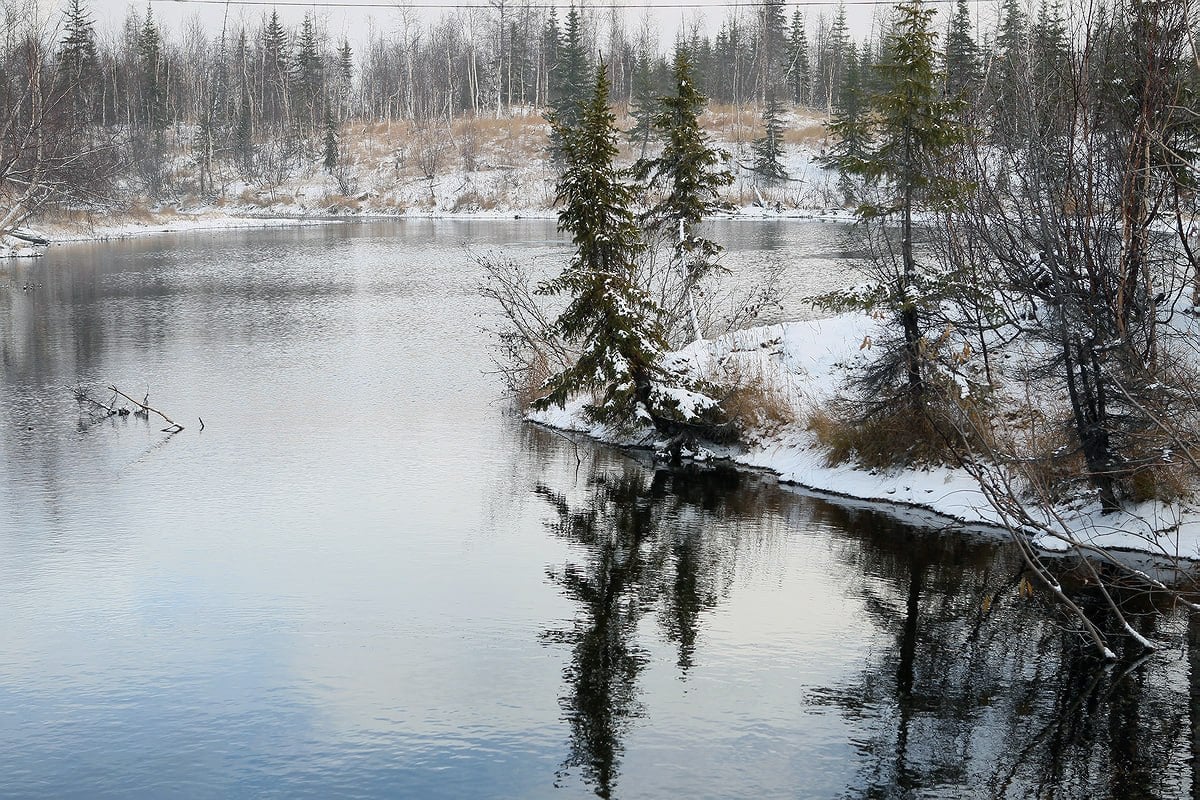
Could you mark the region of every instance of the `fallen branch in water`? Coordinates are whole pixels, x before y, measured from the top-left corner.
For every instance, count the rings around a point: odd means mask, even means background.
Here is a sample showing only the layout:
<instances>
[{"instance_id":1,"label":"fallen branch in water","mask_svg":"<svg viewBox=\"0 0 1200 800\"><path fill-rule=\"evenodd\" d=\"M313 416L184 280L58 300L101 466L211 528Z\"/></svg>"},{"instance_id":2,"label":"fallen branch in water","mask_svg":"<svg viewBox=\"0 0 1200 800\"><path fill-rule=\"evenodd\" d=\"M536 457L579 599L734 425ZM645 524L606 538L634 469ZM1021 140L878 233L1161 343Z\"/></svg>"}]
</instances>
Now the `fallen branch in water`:
<instances>
[{"instance_id":1,"label":"fallen branch in water","mask_svg":"<svg viewBox=\"0 0 1200 800\"><path fill-rule=\"evenodd\" d=\"M145 397L143 401L139 401L123 392L114 386L109 385L108 389L119 395L137 406L143 414L153 413L159 416L168 423L170 427L162 429L163 432L176 433L184 430L184 426L176 422L160 411L147 405L148 397L148 393Z\"/></svg>"},{"instance_id":2,"label":"fallen branch in water","mask_svg":"<svg viewBox=\"0 0 1200 800\"><path fill-rule=\"evenodd\" d=\"M112 416L119 415L122 411L129 412L125 409L116 409L114 401L107 404L101 402L92 397L88 388L81 384L70 390L74 398L81 406L88 405L93 409L93 413L99 413L103 416ZM115 402L115 395L113 399Z\"/></svg>"},{"instance_id":3,"label":"fallen branch in water","mask_svg":"<svg viewBox=\"0 0 1200 800\"><path fill-rule=\"evenodd\" d=\"M148 393L140 402L111 384L107 389L113 393L112 399L106 403L99 400L93 396L90 388L81 384L70 390L74 398L82 407L87 406L92 416L105 418L115 416L126 416L130 415L148 417L152 413L157 415L168 423L169 427L162 429L163 432L174 434L184 430L184 426L174 421L161 411L148 405ZM118 395L134 405L134 409L116 405Z\"/></svg>"}]
</instances>

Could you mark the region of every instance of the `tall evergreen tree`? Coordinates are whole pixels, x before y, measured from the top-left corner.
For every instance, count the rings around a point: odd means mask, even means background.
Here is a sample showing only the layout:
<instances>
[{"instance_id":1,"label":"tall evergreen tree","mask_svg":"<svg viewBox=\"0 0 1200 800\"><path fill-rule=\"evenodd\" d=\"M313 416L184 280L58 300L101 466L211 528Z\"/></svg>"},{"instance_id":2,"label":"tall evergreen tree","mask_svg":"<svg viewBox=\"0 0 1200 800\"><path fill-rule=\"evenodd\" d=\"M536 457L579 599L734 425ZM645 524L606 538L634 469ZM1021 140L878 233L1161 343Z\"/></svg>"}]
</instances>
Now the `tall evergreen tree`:
<instances>
[{"instance_id":1,"label":"tall evergreen tree","mask_svg":"<svg viewBox=\"0 0 1200 800\"><path fill-rule=\"evenodd\" d=\"M649 296L635 285L636 257L643 245L632 210L633 189L625 183L613 161L618 151L614 116L609 107L609 85L604 64L599 65L591 99L580 107L573 123L553 114L551 124L558 133L564 167L558 182L559 229L570 234L576 252L562 274L539 289L544 294L570 293L570 301L555 323L565 341L582 348L577 363L548 379L546 396L535 402L534 407L563 406L574 394L591 391L598 396L598 402L587 406L588 415L598 421L621 424L653 418L653 382L662 370L658 365L665 346L657 326L658 312Z\"/></svg>"},{"instance_id":2,"label":"tall evergreen tree","mask_svg":"<svg viewBox=\"0 0 1200 800\"><path fill-rule=\"evenodd\" d=\"M994 130L998 136L1011 136L1028 127L1028 106L1025 100L1029 95L1029 55L1028 18L1019 0L1003 0L1000 15L1000 27L998 32L988 84L994 115Z\"/></svg>"},{"instance_id":3,"label":"tall evergreen tree","mask_svg":"<svg viewBox=\"0 0 1200 800\"><path fill-rule=\"evenodd\" d=\"M944 62L945 64L946 96L951 98L964 97L978 86L980 65L979 49L972 35L969 7L966 0L957 0L947 33Z\"/></svg>"},{"instance_id":4,"label":"tall evergreen tree","mask_svg":"<svg viewBox=\"0 0 1200 800\"><path fill-rule=\"evenodd\" d=\"M787 48L786 25L783 0L764 0L759 9L757 40L757 62L758 98L764 102L768 94L778 94L783 91L786 84Z\"/></svg>"},{"instance_id":5,"label":"tall evergreen tree","mask_svg":"<svg viewBox=\"0 0 1200 800\"><path fill-rule=\"evenodd\" d=\"M551 130L551 151L557 160L561 155L562 147L559 130L575 127L581 118L583 106L586 99L589 68L589 61L585 48L582 16L573 4L569 9L562 38L557 48L558 56L551 75L549 105L551 115L560 123Z\"/></svg>"},{"instance_id":6,"label":"tall evergreen tree","mask_svg":"<svg viewBox=\"0 0 1200 800\"><path fill-rule=\"evenodd\" d=\"M94 116L95 91L101 78L98 53L95 38L94 26L89 13L82 0L69 0L63 27L64 31L58 50L59 82L58 90L67 92L71 105L72 115L77 123L91 121Z\"/></svg>"},{"instance_id":7,"label":"tall evergreen tree","mask_svg":"<svg viewBox=\"0 0 1200 800\"><path fill-rule=\"evenodd\" d=\"M697 87L688 53L682 46L676 49L673 72L676 93L661 99L662 111L654 117L654 128L664 143L662 151L656 159L641 159L634 167L635 175L664 193L646 213L646 219L657 227L665 227L673 234L676 230L674 257L684 276L684 290L689 302L693 335L698 340L702 336L692 294L694 286L714 268L721 248L714 242L696 235L696 229L704 217L728 208L719 198L719 190L733 181L733 174L721 164L727 155L713 147L699 124L698 119L707 101Z\"/></svg>"},{"instance_id":8,"label":"tall evergreen tree","mask_svg":"<svg viewBox=\"0 0 1200 800\"><path fill-rule=\"evenodd\" d=\"M258 94L261 105L259 112L262 119L274 123L284 122L287 117L287 110L289 71L289 55L287 34L278 17L278 13L273 9L261 35L259 73L261 84Z\"/></svg>"},{"instance_id":9,"label":"tall evergreen tree","mask_svg":"<svg viewBox=\"0 0 1200 800\"><path fill-rule=\"evenodd\" d=\"M322 108L325 91L324 71L316 22L311 11L304 16L294 50L289 84L292 94L292 106L301 135L312 134L323 120Z\"/></svg>"},{"instance_id":10,"label":"tall evergreen tree","mask_svg":"<svg viewBox=\"0 0 1200 800\"><path fill-rule=\"evenodd\" d=\"M845 49L849 41L848 23L844 4L839 4L835 17L817 49L817 67L814 85L814 94L813 105L824 106L832 113L838 102L837 93L844 64Z\"/></svg>"},{"instance_id":11,"label":"tall evergreen tree","mask_svg":"<svg viewBox=\"0 0 1200 800\"><path fill-rule=\"evenodd\" d=\"M793 14L788 40L788 61L786 74L792 90L792 99L794 104L804 106L809 105L811 101L811 70L808 50L809 46L805 28L805 20L801 11L798 7Z\"/></svg>"},{"instance_id":12,"label":"tall evergreen tree","mask_svg":"<svg viewBox=\"0 0 1200 800\"><path fill-rule=\"evenodd\" d=\"M632 92L629 109L633 124L627 133L628 140L638 148L640 158L644 158L651 138L654 132L653 121L658 109L658 95L649 43L644 41L639 45L632 77Z\"/></svg>"},{"instance_id":13,"label":"tall evergreen tree","mask_svg":"<svg viewBox=\"0 0 1200 800\"><path fill-rule=\"evenodd\" d=\"M1030 110L1033 131L1052 135L1060 135L1063 127L1062 106L1069 94L1069 76L1070 54L1065 23L1060 5L1052 0L1044 0L1039 5L1036 18L1030 30L1029 53L1029 97L1034 107Z\"/></svg>"},{"instance_id":14,"label":"tall evergreen tree","mask_svg":"<svg viewBox=\"0 0 1200 800\"><path fill-rule=\"evenodd\" d=\"M140 64L140 110L139 119L145 129L155 134L159 134L167 128L166 94L162 72L161 54L162 46L159 30L154 21L152 10L148 4L145 18L138 34L137 45Z\"/></svg>"},{"instance_id":15,"label":"tall evergreen tree","mask_svg":"<svg viewBox=\"0 0 1200 800\"><path fill-rule=\"evenodd\" d=\"M869 142L862 155L836 154L829 160L843 172L859 178L879 193L878 200L860 205L858 212L861 218L895 220L899 242L899 269L892 270L890 261L881 266L887 280L885 306L896 315L903 334L903 354L897 366L906 385L908 401L919 407L924 401L922 297L928 293L920 286L927 277L917 260L914 239L915 215L922 210L939 210L960 199L964 187L946 172L945 160L951 149L962 141L965 135L957 120L957 103L942 99L942 80L936 71L935 34L931 28L932 9L919 0L907 0L896 7L897 20L887 43L884 60L876 67L881 90L871 98L870 109L858 126ZM848 135L835 124L833 130L843 136Z\"/></svg>"},{"instance_id":16,"label":"tall evergreen tree","mask_svg":"<svg viewBox=\"0 0 1200 800\"><path fill-rule=\"evenodd\" d=\"M867 118L867 100L861 63L856 45L852 40L847 47L841 86L838 93L839 101L830 125L837 136L837 141L830 150L829 157L836 161L860 159L865 155L870 143ZM839 186L848 206L858 201L858 193L851 172L840 170Z\"/></svg>"}]
</instances>

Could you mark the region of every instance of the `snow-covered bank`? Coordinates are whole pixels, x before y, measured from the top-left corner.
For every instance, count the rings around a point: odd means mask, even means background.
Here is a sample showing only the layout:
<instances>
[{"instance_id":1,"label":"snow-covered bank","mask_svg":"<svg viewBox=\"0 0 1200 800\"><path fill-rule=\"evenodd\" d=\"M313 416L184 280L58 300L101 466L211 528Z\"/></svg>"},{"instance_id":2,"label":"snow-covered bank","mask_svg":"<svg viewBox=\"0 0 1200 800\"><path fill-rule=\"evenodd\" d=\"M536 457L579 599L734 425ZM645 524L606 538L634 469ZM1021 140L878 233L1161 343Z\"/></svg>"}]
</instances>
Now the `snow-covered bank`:
<instances>
[{"instance_id":1,"label":"snow-covered bank","mask_svg":"<svg viewBox=\"0 0 1200 800\"><path fill-rule=\"evenodd\" d=\"M809 415L837 393L846 374L862 357L879 323L865 314L851 313L829 318L760 327L689 345L676 355L692 375L718 381L747 375L792 409L789 422L771 427L741 445L714 448L714 454L738 464L768 470L784 481L820 492L874 502L920 508L969 525L1003 526L1004 519L989 501L978 481L967 470L946 466L925 466L886 470L864 469L849 463L829 465L825 449L808 425ZM1050 510L1057 518L1047 517L1047 510L1030 501L1025 507L1033 519L1044 520L1052 531L1060 524L1075 538L1104 548L1130 550L1171 558L1200 559L1200 506L1195 502L1145 502L1116 513L1102 514L1098 500L1085 497ZM529 413L529 420L556 428L582 432L609 443L625 446L655 446L653 430L623 433L595 425L584 417L582 399L565 408ZM1067 545L1049 534L1033 532L1036 544L1047 550L1061 550Z\"/></svg>"},{"instance_id":2,"label":"snow-covered bank","mask_svg":"<svg viewBox=\"0 0 1200 800\"><path fill-rule=\"evenodd\" d=\"M122 180L108 209L103 212L52 208L28 223L58 242L122 238L148 233L258 227L342 219L472 219L555 218L556 167L548 157L548 125L539 114L500 119L458 118L434 140L411 124L348 123L341 132L339 165L332 171L315 162L300 162L254 175L223 161L215 163L209 185L201 192L195 159L186 136L170 155L169 184L160 191L161 205L154 205L131 177ZM751 144L761 127L757 109L710 110L701 120L714 145L728 151L735 181L722 192L736 219L845 219L844 198L834 174L820 165L819 157L827 145L824 115L809 109L796 109L789 115L783 162L788 179L766 182L747 166L753 156ZM628 167L638 155L626 141L618 162Z\"/></svg>"},{"instance_id":3,"label":"snow-covered bank","mask_svg":"<svg viewBox=\"0 0 1200 800\"><path fill-rule=\"evenodd\" d=\"M258 229L386 220L478 220L482 221L524 219L556 220L556 210L533 209L517 212L489 210L439 212L412 210L388 214L367 210L333 215L323 212L307 213L298 209L279 209L272 215L256 215L251 208L232 213L227 209L201 207L186 211L171 209L144 213L139 219L79 222L43 221L34 230L53 244L116 240L163 233L217 232L223 230ZM840 209L785 209L781 211L757 206L746 206L720 216L719 219L748 221L783 220L831 222L853 222L852 214ZM30 257L44 254L45 247L14 240L10 246L0 242L0 257Z\"/></svg>"}]
</instances>

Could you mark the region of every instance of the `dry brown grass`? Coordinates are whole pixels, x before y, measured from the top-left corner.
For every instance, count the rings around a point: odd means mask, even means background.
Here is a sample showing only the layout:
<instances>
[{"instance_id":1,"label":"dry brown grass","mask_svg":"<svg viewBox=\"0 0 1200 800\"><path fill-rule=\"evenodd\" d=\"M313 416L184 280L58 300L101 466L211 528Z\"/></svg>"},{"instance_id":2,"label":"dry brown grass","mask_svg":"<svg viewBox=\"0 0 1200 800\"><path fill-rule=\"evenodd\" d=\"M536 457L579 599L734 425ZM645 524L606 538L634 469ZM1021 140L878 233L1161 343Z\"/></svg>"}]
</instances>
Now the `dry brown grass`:
<instances>
[{"instance_id":1,"label":"dry brown grass","mask_svg":"<svg viewBox=\"0 0 1200 800\"><path fill-rule=\"evenodd\" d=\"M752 438L772 435L797 422L798 416L794 394L789 387L768 374L762 363L733 360L726 364L718 381L720 388L721 408L738 432L741 438Z\"/></svg>"},{"instance_id":2,"label":"dry brown grass","mask_svg":"<svg viewBox=\"0 0 1200 800\"><path fill-rule=\"evenodd\" d=\"M811 411L807 419L807 428L815 434L820 445L826 450L826 465L853 463L868 469L885 469L901 466L956 464L962 454L995 454L999 452L987 404L955 400L953 393L930 393L922 408L915 408L900 400L887 407L869 407L844 399L835 399Z\"/></svg>"},{"instance_id":3,"label":"dry brown grass","mask_svg":"<svg viewBox=\"0 0 1200 800\"><path fill-rule=\"evenodd\" d=\"M345 213L354 213L361 209L361 202L354 198L339 194L325 194L317 203L329 212L334 214Z\"/></svg>"},{"instance_id":4,"label":"dry brown grass","mask_svg":"<svg viewBox=\"0 0 1200 800\"><path fill-rule=\"evenodd\" d=\"M495 198L482 196L478 191L468 191L458 196L455 201L452 210L456 212L461 211L469 211L490 210L495 208L497 204Z\"/></svg>"},{"instance_id":5,"label":"dry brown grass","mask_svg":"<svg viewBox=\"0 0 1200 800\"><path fill-rule=\"evenodd\" d=\"M800 125L794 127L790 126L785 129L784 136L784 142L788 144L799 145L816 148L822 145L828 137L829 133L825 123L817 121L802 121Z\"/></svg>"}]
</instances>

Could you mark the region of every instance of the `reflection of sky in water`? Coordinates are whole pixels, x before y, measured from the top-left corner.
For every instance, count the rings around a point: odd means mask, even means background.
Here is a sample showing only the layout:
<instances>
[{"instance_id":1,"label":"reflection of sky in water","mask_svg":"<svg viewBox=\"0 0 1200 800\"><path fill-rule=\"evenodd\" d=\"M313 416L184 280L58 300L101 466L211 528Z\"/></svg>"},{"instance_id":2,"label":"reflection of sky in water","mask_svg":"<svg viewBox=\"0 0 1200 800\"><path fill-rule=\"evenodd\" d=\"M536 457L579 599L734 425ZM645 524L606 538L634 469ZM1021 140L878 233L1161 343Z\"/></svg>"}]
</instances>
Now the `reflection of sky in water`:
<instances>
[{"instance_id":1,"label":"reflection of sky in water","mask_svg":"<svg viewBox=\"0 0 1200 800\"><path fill-rule=\"evenodd\" d=\"M580 745L567 701L580 674L604 678L604 669L580 670L571 638L597 620L548 577L572 566L594 576L603 547L554 534L554 509L532 490L541 484L579 510L600 512L591 481L611 472L651 475L621 454L566 440L518 425L497 401L482 333L492 314L473 293L479 273L464 251L500 248L552 269L557 239L550 221L389 224L166 237L56 249L43 262L6 265L0 273L0 758L4 796L323 796L501 797L590 796L596 783L567 756ZM1005 606L982 638L968 639L980 597L1013 579L1012 555L990 543L911 534L868 512L848 512L753 478L719 489L679 478L644 503L656 516L637 550L647 559L627 585L625 649L635 657L625 718L590 748L613 748L615 796L837 796L879 774L969 791L1022 733L1055 708L1048 692L1021 693L1030 654L1042 648L1057 665L1062 647L1040 611ZM790 266L788 305L839 276L826 259L842 245L829 225L721 223L735 282L755 273L746 252L762 247ZM1177 788L1187 729L1152 729L1188 684L1187 662L1175 657L1143 676L1129 727ZM130 419L83 426L65 388L81 380L143 392L188 429L168 439L153 425ZM930 767L965 742L964 770L948 778ZM906 668L923 706L897 696L897 674ZM907 729L905 769L896 773L897 730ZM921 575L916 616L908 614L914 569Z\"/></svg>"}]
</instances>

